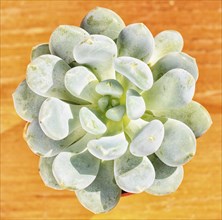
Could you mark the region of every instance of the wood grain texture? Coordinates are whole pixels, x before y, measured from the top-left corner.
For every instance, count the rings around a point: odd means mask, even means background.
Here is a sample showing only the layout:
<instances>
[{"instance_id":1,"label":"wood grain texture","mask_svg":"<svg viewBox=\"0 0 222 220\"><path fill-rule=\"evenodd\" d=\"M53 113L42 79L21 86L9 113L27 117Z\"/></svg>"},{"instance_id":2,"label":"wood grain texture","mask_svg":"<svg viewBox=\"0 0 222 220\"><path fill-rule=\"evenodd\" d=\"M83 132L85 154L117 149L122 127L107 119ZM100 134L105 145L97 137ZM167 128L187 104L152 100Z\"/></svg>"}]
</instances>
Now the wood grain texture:
<instances>
[{"instance_id":1,"label":"wood grain texture","mask_svg":"<svg viewBox=\"0 0 222 220\"><path fill-rule=\"evenodd\" d=\"M1 218L6 220L15 219L45 219L89 219L93 220L100 219L209 219L221 219L221 2L216 0L208 1L201 0L197 1L42 1L1 1ZM51 32L60 24L69 24L78 25L85 14L96 6L107 7L117 12L127 24L138 22L144 22L154 35L165 29L176 29L183 35L185 42L184 51L192 56L196 57L199 66L200 76L197 83L195 100L201 103L209 110L213 120L213 125L207 133L198 140L197 154L191 162L185 166L185 178L178 191L172 195L161 197L152 196L145 193L124 197L113 211L107 214L95 215L86 210L81 206L72 192L66 191L55 191L44 186L38 174L38 158L28 148L22 137L22 131L25 124L16 114L13 108L11 95L20 81L25 78L26 67L29 61L31 47L39 43L48 41Z\"/></svg>"}]
</instances>

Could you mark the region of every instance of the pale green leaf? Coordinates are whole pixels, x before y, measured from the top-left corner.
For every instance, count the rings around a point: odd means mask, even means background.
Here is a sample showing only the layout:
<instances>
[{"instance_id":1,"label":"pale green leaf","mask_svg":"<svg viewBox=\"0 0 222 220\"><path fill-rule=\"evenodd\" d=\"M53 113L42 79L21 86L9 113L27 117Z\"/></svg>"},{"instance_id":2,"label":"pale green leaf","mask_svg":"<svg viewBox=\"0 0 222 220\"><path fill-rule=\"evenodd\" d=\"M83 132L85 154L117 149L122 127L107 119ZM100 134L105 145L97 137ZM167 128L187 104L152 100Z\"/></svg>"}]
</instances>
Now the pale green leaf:
<instances>
[{"instance_id":1,"label":"pale green leaf","mask_svg":"<svg viewBox=\"0 0 222 220\"><path fill-rule=\"evenodd\" d=\"M195 81L192 75L190 74L186 71L182 69L174 69L169 71L162 77L157 81L156 81L151 89L143 93L142 95L146 104L146 108L150 110L151 110L173 109L182 107L189 103L192 99L195 91Z\"/></svg>"},{"instance_id":2,"label":"pale green leaf","mask_svg":"<svg viewBox=\"0 0 222 220\"><path fill-rule=\"evenodd\" d=\"M156 177L153 184L147 189L146 188L146 192L151 194L160 196L162 195L166 195L172 193L176 191L180 185L183 179L184 172L182 166L176 167L172 167L168 166L165 164L160 160L159 160L157 156L153 154L149 158L151 161L154 167L156 173Z\"/></svg>"},{"instance_id":3,"label":"pale green leaf","mask_svg":"<svg viewBox=\"0 0 222 220\"><path fill-rule=\"evenodd\" d=\"M85 189L76 191L76 195L81 204L87 209L96 214L101 213L107 212L114 208L117 204L120 198L121 194L121 189L116 185L113 173L113 161L105 161L101 163L98 175L97 176L93 183L86 188Z\"/></svg>"},{"instance_id":4,"label":"pale green leaf","mask_svg":"<svg viewBox=\"0 0 222 220\"><path fill-rule=\"evenodd\" d=\"M150 122L133 138L133 139L130 145L130 151L133 155L138 156L146 156L152 154L157 151L161 144L163 140L164 136L164 127L162 123L158 120L154 120Z\"/></svg>"},{"instance_id":5,"label":"pale green leaf","mask_svg":"<svg viewBox=\"0 0 222 220\"><path fill-rule=\"evenodd\" d=\"M125 106L121 105L117 105L119 106L116 106L112 108L111 108L107 111L105 115L106 115L107 118L113 121L121 121L125 113Z\"/></svg>"},{"instance_id":6,"label":"pale green leaf","mask_svg":"<svg viewBox=\"0 0 222 220\"><path fill-rule=\"evenodd\" d=\"M69 65L73 60L74 62L73 51L74 47L83 40L89 35L85 30L81 28L76 26L66 25L60 25L60 26L56 28L50 36L49 45L51 53L61 58L67 62Z\"/></svg>"},{"instance_id":7,"label":"pale green leaf","mask_svg":"<svg viewBox=\"0 0 222 220\"><path fill-rule=\"evenodd\" d=\"M127 115L130 119L135 120L141 117L144 113L146 109L145 103L142 96L136 91L131 89L129 89L126 94L126 111Z\"/></svg>"},{"instance_id":8,"label":"pale green leaf","mask_svg":"<svg viewBox=\"0 0 222 220\"><path fill-rule=\"evenodd\" d=\"M113 40L105 36L101 35L90 35L87 39L83 41L74 48L73 53L75 59L79 64L83 64L86 65L91 68L91 69L95 74L100 81L108 79L114 79L115 77L115 71L113 67L113 61L114 59L117 55L117 50L116 45Z\"/></svg>"},{"instance_id":9,"label":"pale green leaf","mask_svg":"<svg viewBox=\"0 0 222 220\"><path fill-rule=\"evenodd\" d=\"M147 64L135 58L130 57L126 57L122 56L124 57L119 57L115 59L115 61L114 66L116 71L124 76L135 85L139 88L143 90L147 90L150 89L153 83L153 78L152 73L150 69Z\"/></svg>"},{"instance_id":10,"label":"pale green leaf","mask_svg":"<svg viewBox=\"0 0 222 220\"><path fill-rule=\"evenodd\" d=\"M155 111L152 112L148 110L146 110L146 111L142 117L140 118L148 122L152 121L153 120L158 120L162 122L164 124L167 120L168 118L166 116L160 115L162 116L157 116L152 113Z\"/></svg>"},{"instance_id":11,"label":"pale green leaf","mask_svg":"<svg viewBox=\"0 0 222 220\"><path fill-rule=\"evenodd\" d=\"M31 56L31 60L33 60L38 57L45 54L50 54L49 45L48 43L42 43L44 44L39 44L32 48Z\"/></svg>"},{"instance_id":12,"label":"pale green leaf","mask_svg":"<svg viewBox=\"0 0 222 220\"><path fill-rule=\"evenodd\" d=\"M114 173L117 185L123 190L127 192L136 193L140 193L147 189L148 188L153 184L155 177L155 171L153 166L149 159L146 157L137 157L133 155L128 151L123 155L123 156L115 160L114 161Z\"/></svg>"},{"instance_id":13,"label":"pale green leaf","mask_svg":"<svg viewBox=\"0 0 222 220\"><path fill-rule=\"evenodd\" d=\"M124 132L120 132L122 133L112 136L108 136L102 137L98 139L89 141L87 146L90 153L94 155L96 157L103 160L112 160L117 158L121 156L125 153L127 149L128 143L125 137Z\"/></svg>"},{"instance_id":14,"label":"pale green leaf","mask_svg":"<svg viewBox=\"0 0 222 220\"><path fill-rule=\"evenodd\" d=\"M69 135L64 139L60 140L57 141L52 139L45 135L40 126L38 121L34 119L31 123L26 126L24 133L24 138L26 141L31 150L36 154L45 157L51 157L56 155L72 144L73 142L77 140L84 135L84 131L80 128L75 130Z\"/></svg>"},{"instance_id":15,"label":"pale green leaf","mask_svg":"<svg viewBox=\"0 0 222 220\"><path fill-rule=\"evenodd\" d=\"M98 106L101 111L104 112L106 111L109 105L110 100L110 96L105 96L101 97L98 101Z\"/></svg>"},{"instance_id":16,"label":"pale green leaf","mask_svg":"<svg viewBox=\"0 0 222 220\"><path fill-rule=\"evenodd\" d=\"M136 58L141 60L147 63L152 55L155 46L154 41L152 34L149 30L144 24L140 23L134 23L136 24L131 24L124 28L120 33L117 39L117 43L118 51L119 56L128 56Z\"/></svg>"},{"instance_id":17,"label":"pale green leaf","mask_svg":"<svg viewBox=\"0 0 222 220\"><path fill-rule=\"evenodd\" d=\"M194 101L193 101L181 108L171 110L165 109L158 111L154 111L154 114L158 116L164 116L175 119L181 121L191 128L191 129L194 133L196 137L197 138L204 134L210 127L212 123L212 120L209 113L208 112L202 105Z\"/></svg>"},{"instance_id":18,"label":"pale green leaf","mask_svg":"<svg viewBox=\"0 0 222 220\"><path fill-rule=\"evenodd\" d=\"M92 134L97 135L105 133L107 129L105 124L100 120L94 112L89 109L85 107L82 107L80 111L79 116L82 128L86 131Z\"/></svg>"},{"instance_id":19,"label":"pale green leaf","mask_svg":"<svg viewBox=\"0 0 222 220\"><path fill-rule=\"evenodd\" d=\"M120 100L117 98L112 98L111 101L111 106L113 106L114 107L119 105L120 104Z\"/></svg>"},{"instance_id":20,"label":"pale green leaf","mask_svg":"<svg viewBox=\"0 0 222 220\"><path fill-rule=\"evenodd\" d=\"M48 157L46 158L40 157L39 166L39 173L41 178L45 185L49 187L57 190L61 190L63 189L57 182L52 172L52 164L55 158L56 157Z\"/></svg>"},{"instance_id":21,"label":"pale green leaf","mask_svg":"<svg viewBox=\"0 0 222 220\"><path fill-rule=\"evenodd\" d=\"M92 155L87 151L87 150L78 154L77 154L70 152L62 152L55 157L52 167L53 174L56 180L61 187L71 190L83 189L90 185L95 179L99 170L100 160L99 160Z\"/></svg>"},{"instance_id":22,"label":"pale green leaf","mask_svg":"<svg viewBox=\"0 0 222 220\"><path fill-rule=\"evenodd\" d=\"M79 119L79 112L81 107L82 106L69 104L60 100L56 98L49 98L45 100L40 109L39 116L39 120L41 129L42 129L47 136L54 140L60 140L66 137L70 134L76 129L81 127Z\"/></svg>"},{"instance_id":23,"label":"pale green leaf","mask_svg":"<svg viewBox=\"0 0 222 220\"><path fill-rule=\"evenodd\" d=\"M106 122L107 130L105 134L103 135L106 136L111 136L116 135L124 131L123 121L122 120L120 121L107 120Z\"/></svg>"},{"instance_id":24,"label":"pale green leaf","mask_svg":"<svg viewBox=\"0 0 222 220\"><path fill-rule=\"evenodd\" d=\"M115 39L117 38L120 32L125 26L125 25L122 19L116 13L109 9L100 7L96 7L87 14L84 18L81 23L81 27L91 34L97 34L104 35L114 40Z\"/></svg>"},{"instance_id":25,"label":"pale green leaf","mask_svg":"<svg viewBox=\"0 0 222 220\"><path fill-rule=\"evenodd\" d=\"M29 87L26 82L26 80L25 80L21 82L12 95L15 109L17 114L23 119L30 122L34 119L38 117L39 110L45 98L34 93Z\"/></svg>"},{"instance_id":26,"label":"pale green leaf","mask_svg":"<svg viewBox=\"0 0 222 220\"><path fill-rule=\"evenodd\" d=\"M196 61L194 58L184 53L180 52L171 52L164 56L154 64L151 68L153 75L154 81L158 80L161 77L166 73L171 70L177 68L183 69L190 73L194 78L195 80L196 81L198 77L198 69Z\"/></svg>"},{"instance_id":27,"label":"pale green leaf","mask_svg":"<svg viewBox=\"0 0 222 220\"><path fill-rule=\"evenodd\" d=\"M167 54L171 52L181 52L183 48L183 43L184 45L183 39L180 33L176 31L172 30L165 30L167 31L163 31L156 35L154 39L155 43L155 49L153 54L149 62L151 64L153 64L161 58Z\"/></svg>"},{"instance_id":28,"label":"pale green leaf","mask_svg":"<svg viewBox=\"0 0 222 220\"><path fill-rule=\"evenodd\" d=\"M94 103L98 100L99 96L95 91L96 86L98 83L98 81L94 74L85 67L81 66L77 66L79 67L75 67L66 72L65 77L65 85L68 91L74 96L78 98L80 98L89 102Z\"/></svg>"},{"instance_id":29,"label":"pale green leaf","mask_svg":"<svg viewBox=\"0 0 222 220\"><path fill-rule=\"evenodd\" d=\"M27 70L27 80L26 78L27 83L31 90L35 92L37 94L46 97L55 97L61 99L80 103L78 99L72 96L66 89L64 83L64 78L65 74L70 68L68 64L60 58L53 55L43 55L35 59L28 65Z\"/></svg>"},{"instance_id":30,"label":"pale green leaf","mask_svg":"<svg viewBox=\"0 0 222 220\"><path fill-rule=\"evenodd\" d=\"M85 135L83 136L78 140L71 145L63 151L68 152L76 153L80 153L86 150L88 142L91 140L95 139L96 137L96 136L89 133L85 133Z\"/></svg>"},{"instance_id":31,"label":"pale green leaf","mask_svg":"<svg viewBox=\"0 0 222 220\"><path fill-rule=\"evenodd\" d=\"M170 176L176 171L177 167L175 167L169 166L164 163L159 159L155 153L148 156L148 157L152 164L153 164L155 170L156 176L155 174L155 179L164 179Z\"/></svg>"},{"instance_id":32,"label":"pale green leaf","mask_svg":"<svg viewBox=\"0 0 222 220\"><path fill-rule=\"evenodd\" d=\"M148 123L147 121L140 119L136 119L138 120L131 120L125 125L124 130L128 136L132 139L138 134L139 134L139 133Z\"/></svg>"},{"instance_id":33,"label":"pale green leaf","mask_svg":"<svg viewBox=\"0 0 222 220\"><path fill-rule=\"evenodd\" d=\"M159 149L155 152L156 154L160 159L162 161L169 166L179 166L184 164L190 161L195 154L196 150L196 141L195 136L192 131L188 126L181 122L173 119L168 119L166 123L164 125L165 133L163 141Z\"/></svg>"},{"instance_id":34,"label":"pale green leaf","mask_svg":"<svg viewBox=\"0 0 222 220\"><path fill-rule=\"evenodd\" d=\"M102 95L109 95L113 97L120 98L122 96L123 92L123 88L120 83L117 80L111 79L107 80L105 80L101 82L98 84L97 84L96 88L96 92Z\"/></svg>"}]
</instances>

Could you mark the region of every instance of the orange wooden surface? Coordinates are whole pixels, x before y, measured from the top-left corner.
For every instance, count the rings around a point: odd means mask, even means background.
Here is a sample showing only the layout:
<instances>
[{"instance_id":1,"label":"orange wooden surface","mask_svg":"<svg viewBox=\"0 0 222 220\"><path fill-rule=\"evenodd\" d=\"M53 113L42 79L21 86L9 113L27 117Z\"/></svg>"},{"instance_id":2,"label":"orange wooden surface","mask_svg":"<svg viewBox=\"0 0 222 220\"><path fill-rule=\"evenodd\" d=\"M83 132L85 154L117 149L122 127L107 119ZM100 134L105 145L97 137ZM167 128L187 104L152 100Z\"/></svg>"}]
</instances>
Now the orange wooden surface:
<instances>
[{"instance_id":1,"label":"orange wooden surface","mask_svg":"<svg viewBox=\"0 0 222 220\"><path fill-rule=\"evenodd\" d=\"M1 1L1 219L8 219L93 219L204 219L221 219L221 10L221 2L216 0L208 1L123 1L42 1ZM96 6L107 7L117 12L127 24L138 22L144 22L154 35L165 29L174 29L180 31L184 38L185 42L184 52L196 57L199 67L200 75L196 88L196 94L194 99L201 103L209 110L213 120L213 125L207 133L198 140L197 153L193 160L185 166L185 176L182 184L177 192L169 196L157 197L144 193L122 198L117 207L111 212L107 214L95 215L86 210L81 206L72 192L66 191L55 191L44 186L38 174L38 158L28 148L22 137L22 131L25 124L16 114L13 108L11 95L18 84L25 76L26 66L29 62L29 58L31 47L39 43L48 41L51 32L60 24L69 24L78 25L85 14Z\"/></svg>"}]
</instances>

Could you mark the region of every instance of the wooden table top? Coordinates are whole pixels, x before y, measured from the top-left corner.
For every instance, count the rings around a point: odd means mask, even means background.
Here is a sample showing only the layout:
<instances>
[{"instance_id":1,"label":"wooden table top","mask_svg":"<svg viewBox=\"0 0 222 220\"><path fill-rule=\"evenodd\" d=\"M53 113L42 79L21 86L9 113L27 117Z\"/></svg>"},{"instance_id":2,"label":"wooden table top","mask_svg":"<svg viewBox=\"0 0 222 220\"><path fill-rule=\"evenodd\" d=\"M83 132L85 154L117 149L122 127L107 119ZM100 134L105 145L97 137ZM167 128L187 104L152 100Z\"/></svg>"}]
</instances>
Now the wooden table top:
<instances>
[{"instance_id":1,"label":"wooden table top","mask_svg":"<svg viewBox=\"0 0 222 220\"><path fill-rule=\"evenodd\" d=\"M208 1L201 0L193 1L92 1L8 1L1 1L1 219L45 219L92 219L171 219L221 219L221 22L221 2L216 0ZM26 67L29 62L30 51L33 46L39 43L48 41L51 32L60 24L67 24L78 25L85 14L96 6L107 7L117 12L124 20L126 24L144 22L154 35L163 30L172 29L179 31L184 37L185 44L184 51L197 59L200 73L196 88L196 93L194 99L204 105L212 116L213 124L210 130L198 140L197 153L193 160L185 166L185 176L182 184L177 192L163 197L157 197L144 193L121 198L120 202L114 210L107 214L94 215L82 207L72 192L68 191L58 191L45 187L38 174L38 158L28 148L22 137L23 128L25 124L15 113L12 101L12 93L20 82L25 78Z\"/></svg>"}]
</instances>

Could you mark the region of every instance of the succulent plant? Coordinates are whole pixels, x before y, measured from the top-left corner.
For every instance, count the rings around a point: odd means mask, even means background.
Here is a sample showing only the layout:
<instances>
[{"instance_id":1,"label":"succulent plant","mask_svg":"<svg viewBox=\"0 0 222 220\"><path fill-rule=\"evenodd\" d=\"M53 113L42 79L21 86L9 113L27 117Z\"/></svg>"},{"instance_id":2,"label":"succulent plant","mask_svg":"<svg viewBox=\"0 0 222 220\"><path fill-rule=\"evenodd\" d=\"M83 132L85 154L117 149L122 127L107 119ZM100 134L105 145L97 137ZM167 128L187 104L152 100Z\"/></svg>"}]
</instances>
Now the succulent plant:
<instances>
[{"instance_id":1,"label":"succulent plant","mask_svg":"<svg viewBox=\"0 0 222 220\"><path fill-rule=\"evenodd\" d=\"M33 48L31 55L31 61L27 68L26 78L18 87L13 94L14 106L19 116L28 122L25 128L24 137L31 150L40 157L40 175L46 186L59 190L67 189L75 192L81 204L86 208L95 213L107 212L116 206L123 192L138 193L145 192L156 195L165 195L176 191L183 179L183 165L190 161L196 152L196 138L205 133L212 123L210 116L206 109L198 103L192 100L198 75L198 69L195 59L182 52L183 44L183 39L180 33L171 30L163 31L153 38L148 28L142 23L131 24L126 26L121 18L114 12L108 9L97 7L88 13L82 21L80 27L65 25L61 25L54 30L49 40L49 44L40 44Z\"/></svg>"}]
</instances>

